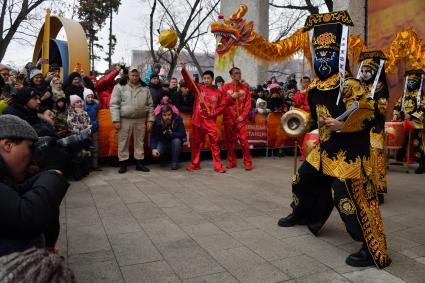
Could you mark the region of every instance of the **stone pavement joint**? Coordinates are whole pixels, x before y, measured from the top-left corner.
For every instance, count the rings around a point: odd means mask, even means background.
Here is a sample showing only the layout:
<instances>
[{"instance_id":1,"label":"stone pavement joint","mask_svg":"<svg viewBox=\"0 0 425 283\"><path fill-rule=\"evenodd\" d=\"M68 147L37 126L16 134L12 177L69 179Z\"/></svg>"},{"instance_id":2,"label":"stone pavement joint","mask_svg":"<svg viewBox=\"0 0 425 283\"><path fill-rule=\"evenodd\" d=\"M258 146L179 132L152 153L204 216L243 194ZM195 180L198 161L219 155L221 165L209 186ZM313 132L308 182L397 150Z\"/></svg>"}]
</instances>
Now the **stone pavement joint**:
<instances>
[{"instance_id":1,"label":"stone pavement joint","mask_svg":"<svg viewBox=\"0 0 425 283\"><path fill-rule=\"evenodd\" d=\"M60 252L74 271L79 282L309 282L425 282L425 216L423 208L425 204L424 176L392 171L388 174L389 192L385 197L385 204L381 207L390 255L393 261L392 265L384 270L373 268L355 268L345 264L345 258L360 247L347 233L335 209L319 236L315 237L303 226L281 228L277 226L278 219L290 213L292 157L280 158L254 158L254 171L247 172L241 168L231 169L225 174L214 173L211 161L202 162L202 170L191 173L184 170L173 171L153 164L150 173L142 173L130 168L126 174L119 175L116 168L104 168L79 182L73 182L61 207L61 233L58 243Z\"/></svg>"}]
</instances>

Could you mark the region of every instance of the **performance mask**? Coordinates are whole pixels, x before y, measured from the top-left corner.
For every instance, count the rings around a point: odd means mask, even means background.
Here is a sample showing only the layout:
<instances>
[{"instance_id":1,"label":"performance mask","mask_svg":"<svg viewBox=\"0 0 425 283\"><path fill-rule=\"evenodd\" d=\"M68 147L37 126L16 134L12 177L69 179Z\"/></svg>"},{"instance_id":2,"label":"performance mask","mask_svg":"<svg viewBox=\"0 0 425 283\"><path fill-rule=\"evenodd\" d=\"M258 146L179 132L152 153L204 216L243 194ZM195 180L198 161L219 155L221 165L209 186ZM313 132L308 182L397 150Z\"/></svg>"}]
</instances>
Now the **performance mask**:
<instances>
[{"instance_id":1,"label":"performance mask","mask_svg":"<svg viewBox=\"0 0 425 283\"><path fill-rule=\"evenodd\" d=\"M314 62L314 66L316 73L320 79L324 79L329 77L337 72L338 72L338 54L339 53L334 50L330 49L323 49L319 50L315 50Z\"/></svg>"},{"instance_id":2,"label":"performance mask","mask_svg":"<svg viewBox=\"0 0 425 283\"><path fill-rule=\"evenodd\" d=\"M325 80L336 74L339 74L339 84L340 86L338 96L336 103L338 105L341 98L347 63L348 45L348 26L353 26L353 23L349 14L347 11L339 11L335 12L321 14L311 15L307 18L303 30L304 31L309 33L312 49L314 70L320 80Z\"/></svg>"},{"instance_id":3,"label":"performance mask","mask_svg":"<svg viewBox=\"0 0 425 283\"><path fill-rule=\"evenodd\" d=\"M408 91L413 91L418 89L419 87L420 77L419 77L415 75L409 75L407 79L407 87Z\"/></svg>"}]
</instances>

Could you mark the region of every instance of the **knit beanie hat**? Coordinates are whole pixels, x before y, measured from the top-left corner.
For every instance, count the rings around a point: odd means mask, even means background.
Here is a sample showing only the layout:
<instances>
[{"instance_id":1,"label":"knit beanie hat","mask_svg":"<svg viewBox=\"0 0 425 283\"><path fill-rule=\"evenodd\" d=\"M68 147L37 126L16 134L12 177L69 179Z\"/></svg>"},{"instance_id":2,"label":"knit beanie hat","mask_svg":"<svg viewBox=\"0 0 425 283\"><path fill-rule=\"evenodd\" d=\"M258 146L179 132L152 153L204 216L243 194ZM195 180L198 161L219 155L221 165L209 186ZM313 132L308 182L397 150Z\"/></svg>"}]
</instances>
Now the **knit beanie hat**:
<instances>
[{"instance_id":1,"label":"knit beanie hat","mask_svg":"<svg viewBox=\"0 0 425 283\"><path fill-rule=\"evenodd\" d=\"M35 68L31 70L30 75L30 80L32 80L35 76L40 75L42 75L42 71L39 69Z\"/></svg>"},{"instance_id":2,"label":"knit beanie hat","mask_svg":"<svg viewBox=\"0 0 425 283\"><path fill-rule=\"evenodd\" d=\"M73 106L76 102L81 101L81 98L77 95L71 95L70 98L70 105Z\"/></svg>"},{"instance_id":3,"label":"knit beanie hat","mask_svg":"<svg viewBox=\"0 0 425 283\"><path fill-rule=\"evenodd\" d=\"M28 87L23 87L22 89L18 90L18 92L16 94L15 100L18 104L23 105L24 105L33 97L37 95L38 95L32 88Z\"/></svg>"},{"instance_id":4,"label":"knit beanie hat","mask_svg":"<svg viewBox=\"0 0 425 283\"><path fill-rule=\"evenodd\" d=\"M0 116L0 139L10 138L11 139L19 139L36 141L38 138L37 132L33 129L29 123L23 120L18 117L13 115L6 114Z\"/></svg>"},{"instance_id":5,"label":"knit beanie hat","mask_svg":"<svg viewBox=\"0 0 425 283\"><path fill-rule=\"evenodd\" d=\"M84 88L83 97L84 95L84 101L86 101L87 97L87 96L91 95L94 96L94 94L93 90L92 90L88 88Z\"/></svg>"}]
</instances>

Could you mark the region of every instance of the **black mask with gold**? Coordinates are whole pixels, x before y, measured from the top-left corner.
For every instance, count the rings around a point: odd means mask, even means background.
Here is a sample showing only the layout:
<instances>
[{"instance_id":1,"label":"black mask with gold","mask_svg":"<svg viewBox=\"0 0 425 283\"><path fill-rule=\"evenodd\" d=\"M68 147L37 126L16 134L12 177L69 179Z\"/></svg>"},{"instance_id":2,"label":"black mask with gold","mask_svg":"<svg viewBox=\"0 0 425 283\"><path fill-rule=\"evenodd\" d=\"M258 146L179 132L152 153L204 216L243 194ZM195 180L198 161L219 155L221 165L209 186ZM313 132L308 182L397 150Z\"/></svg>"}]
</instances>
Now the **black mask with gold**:
<instances>
[{"instance_id":1,"label":"black mask with gold","mask_svg":"<svg viewBox=\"0 0 425 283\"><path fill-rule=\"evenodd\" d=\"M304 28L304 32L313 29L311 38L311 42L313 49L313 63L315 72L320 80L324 80L339 72L340 56L346 57L347 48L344 50L341 49L341 39L343 35L343 25L353 25L350 17L347 11L339 11L337 12L313 15L312 15L307 18ZM341 55L341 51L346 53Z\"/></svg>"},{"instance_id":2,"label":"black mask with gold","mask_svg":"<svg viewBox=\"0 0 425 283\"><path fill-rule=\"evenodd\" d=\"M419 69L418 70L414 70L406 71L405 76L407 81L406 83L406 87L408 91L418 91L421 84L421 79L423 74L425 74L425 73L423 70Z\"/></svg>"}]
</instances>

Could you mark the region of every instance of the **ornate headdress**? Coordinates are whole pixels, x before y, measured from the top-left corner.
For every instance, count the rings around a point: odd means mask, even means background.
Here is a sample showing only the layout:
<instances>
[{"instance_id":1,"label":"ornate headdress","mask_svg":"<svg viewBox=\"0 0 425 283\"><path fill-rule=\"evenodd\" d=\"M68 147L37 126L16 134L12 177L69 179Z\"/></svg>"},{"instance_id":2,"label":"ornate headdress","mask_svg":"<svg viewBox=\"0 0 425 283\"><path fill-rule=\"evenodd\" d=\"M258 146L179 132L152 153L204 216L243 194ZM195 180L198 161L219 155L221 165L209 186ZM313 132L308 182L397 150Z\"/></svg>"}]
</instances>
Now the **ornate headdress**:
<instances>
[{"instance_id":1,"label":"ornate headdress","mask_svg":"<svg viewBox=\"0 0 425 283\"><path fill-rule=\"evenodd\" d=\"M339 103L342 92L345 76L346 60L348 52L348 26L353 26L353 23L349 14L348 11L338 11L336 12L312 15L307 18L303 30L305 31L309 31L311 45L314 50L329 49L339 52L339 61L338 65L339 71L340 87L337 102L338 105Z\"/></svg>"},{"instance_id":2,"label":"ornate headdress","mask_svg":"<svg viewBox=\"0 0 425 283\"><path fill-rule=\"evenodd\" d=\"M379 50L375 50L377 51L373 51L361 52L359 60L361 63L357 75L357 79L361 78L360 77L362 67L368 67L372 69L376 73L374 81L371 89L370 96L373 100L377 85L379 81L386 85L386 81L384 65L386 59L387 59L383 52Z\"/></svg>"},{"instance_id":3,"label":"ornate headdress","mask_svg":"<svg viewBox=\"0 0 425 283\"><path fill-rule=\"evenodd\" d=\"M414 80L420 82L418 92L416 97L417 105L419 106L421 102L421 97L423 85L424 78L425 74L424 70L420 69L417 69L413 70L409 70L405 72L405 83L403 92L402 105L402 110L404 111L405 98L406 96L408 80Z\"/></svg>"}]
</instances>

